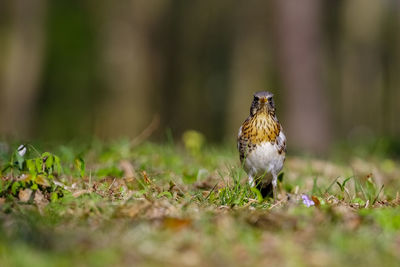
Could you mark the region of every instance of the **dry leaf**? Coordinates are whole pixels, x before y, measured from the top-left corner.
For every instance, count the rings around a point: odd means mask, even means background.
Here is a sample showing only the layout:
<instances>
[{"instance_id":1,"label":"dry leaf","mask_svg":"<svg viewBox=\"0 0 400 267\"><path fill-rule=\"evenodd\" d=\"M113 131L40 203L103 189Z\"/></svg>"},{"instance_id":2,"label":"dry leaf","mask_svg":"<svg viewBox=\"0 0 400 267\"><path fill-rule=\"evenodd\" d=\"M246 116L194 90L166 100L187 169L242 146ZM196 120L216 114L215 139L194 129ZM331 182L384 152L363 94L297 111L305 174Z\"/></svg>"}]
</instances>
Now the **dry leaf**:
<instances>
[{"instance_id":1,"label":"dry leaf","mask_svg":"<svg viewBox=\"0 0 400 267\"><path fill-rule=\"evenodd\" d=\"M32 194L32 190L27 188L28 189L20 190L18 196L20 200L20 201L24 202L28 202L30 199Z\"/></svg>"},{"instance_id":2,"label":"dry leaf","mask_svg":"<svg viewBox=\"0 0 400 267\"><path fill-rule=\"evenodd\" d=\"M165 217L163 220L163 227L176 231L179 231L192 225L192 220L190 219L185 219L170 217Z\"/></svg>"},{"instance_id":3,"label":"dry leaf","mask_svg":"<svg viewBox=\"0 0 400 267\"><path fill-rule=\"evenodd\" d=\"M50 183L48 181L45 176L41 175L38 175L35 180L36 183L42 186L46 187L50 187Z\"/></svg>"},{"instance_id":4,"label":"dry leaf","mask_svg":"<svg viewBox=\"0 0 400 267\"><path fill-rule=\"evenodd\" d=\"M35 190L34 202L39 208L43 207L47 205L49 201L44 197L43 193L39 190L37 190L36 192Z\"/></svg>"},{"instance_id":5,"label":"dry leaf","mask_svg":"<svg viewBox=\"0 0 400 267\"><path fill-rule=\"evenodd\" d=\"M27 182L31 181L32 177L31 175L23 174L22 174L18 180L21 181Z\"/></svg>"},{"instance_id":6,"label":"dry leaf","mask_svg":"<svg viewBox=\"0 0 400 267\"><path fill-rule=\"evenodd\" d=\"M144 177L144 182L147 184L151 184L151 181L148 176L146 171L142 171L143 179Z\"/></svg>"},{"instance_id":7,"label":"dry leaf","mask_svg":"<svg viewBox=\"0 0 400 267\"><path fill-rule=\"evenodd\" d=\"M314 202L314 203L316 207L320 207L320 202L318 198L316 196L312 195L311 197L313 202Z\"/></svg>"}]
</instances>

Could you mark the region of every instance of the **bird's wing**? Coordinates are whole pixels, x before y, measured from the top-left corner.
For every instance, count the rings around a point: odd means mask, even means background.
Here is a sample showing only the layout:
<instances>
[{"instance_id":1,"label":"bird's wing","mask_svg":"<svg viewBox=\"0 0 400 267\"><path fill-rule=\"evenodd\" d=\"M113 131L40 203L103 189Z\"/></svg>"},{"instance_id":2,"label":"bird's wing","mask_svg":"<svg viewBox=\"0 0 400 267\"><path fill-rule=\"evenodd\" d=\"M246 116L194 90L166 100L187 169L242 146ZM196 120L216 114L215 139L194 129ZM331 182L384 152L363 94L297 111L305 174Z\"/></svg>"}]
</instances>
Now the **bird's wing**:
<instances>
[{"instance_id":1,"label":"bird's wing","mask_svg":"<svg viewBox=\"0 0 400 267\"><path fill-rule=\"evenodd\" d=\"M281 128L279 135L276 138L275 142L275 146L276 146L280 155L282 152L286 152L286 138Z\"/></svg>"},{"instance_id":2,"label":"bird's wing","mask_svg":"<svg viewBox=\"0 0 400 267\"><path fill-rule=\"evenodd\" d=\"M238 132L237 141L237 147L240 152L240 141L239 141L242 134L242 127L241 125Z\"/></svg>"},{"instance_id":3,"label":"bird's wing","mask_svg":"<svg viewBox=\"0 0 400 267\"><path fill-rule=\"evenodd\" d=\"M249 138L248 133L249 133L248 129L249 125L249 119L246 119L245 121L239 129L237 142L237 146L239 151L240 159L240 160L242 163L244 159L249 150Z\"/></svg>"}]
</instances>

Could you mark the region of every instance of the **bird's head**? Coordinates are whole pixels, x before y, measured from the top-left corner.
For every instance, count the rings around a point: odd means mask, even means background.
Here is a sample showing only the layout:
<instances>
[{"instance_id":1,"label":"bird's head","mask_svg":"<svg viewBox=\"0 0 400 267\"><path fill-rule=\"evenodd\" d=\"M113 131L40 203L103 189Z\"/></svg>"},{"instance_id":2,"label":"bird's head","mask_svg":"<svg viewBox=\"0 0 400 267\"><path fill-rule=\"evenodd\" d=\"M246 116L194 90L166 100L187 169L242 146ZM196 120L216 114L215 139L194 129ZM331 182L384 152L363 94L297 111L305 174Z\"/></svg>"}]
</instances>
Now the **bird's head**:
<instances>
[{"instance_id":1,"label":"bird's head","mask_svg":"<svg viewBox=\"0 0 400 267\"><path fill-rule=\"evenodd\" d=\"M274 116L275 114L275 106L273 100L273 94L269 92L263 91L254 94L254 98L250 109L250 115L253 116L258 113L266 113Z\"/></svg>"}]
</instances>

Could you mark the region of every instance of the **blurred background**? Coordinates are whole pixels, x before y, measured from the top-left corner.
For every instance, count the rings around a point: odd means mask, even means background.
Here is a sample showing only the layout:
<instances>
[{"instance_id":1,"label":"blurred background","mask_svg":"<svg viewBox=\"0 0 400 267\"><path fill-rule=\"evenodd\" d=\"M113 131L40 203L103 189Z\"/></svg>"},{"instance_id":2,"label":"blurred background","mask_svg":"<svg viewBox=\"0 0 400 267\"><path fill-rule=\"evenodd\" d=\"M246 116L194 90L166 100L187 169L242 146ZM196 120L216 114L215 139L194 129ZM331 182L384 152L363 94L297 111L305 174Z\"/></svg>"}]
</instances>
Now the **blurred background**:
<instances>
[{"instance_id":1,"label":"blurred background","mask_svg":"<svg viewBox=\"0 0 400 267\"><path fill-rule=\"evenodd\" d=\"M253 92L267 90L275 94L278 116L286 132L290 149L321 153L329 150L333 145L342 140L354 142L364 139L385 138L399 141L400 127L398 116L400 109L400 1L392 0L379 1L373 0L332 1L326 0L281 1L175 0L124 0L118 1L78 0L0 0L0 138L34 139L59 141L95 137L107 139L123 137L133 138L150 125L158 127L152 138L164 141L167 132L178 138L186 129L193 129L202 132L208 141L215 143L234 142L239 126L248 115Z\"/></svg>"}]
</instances>

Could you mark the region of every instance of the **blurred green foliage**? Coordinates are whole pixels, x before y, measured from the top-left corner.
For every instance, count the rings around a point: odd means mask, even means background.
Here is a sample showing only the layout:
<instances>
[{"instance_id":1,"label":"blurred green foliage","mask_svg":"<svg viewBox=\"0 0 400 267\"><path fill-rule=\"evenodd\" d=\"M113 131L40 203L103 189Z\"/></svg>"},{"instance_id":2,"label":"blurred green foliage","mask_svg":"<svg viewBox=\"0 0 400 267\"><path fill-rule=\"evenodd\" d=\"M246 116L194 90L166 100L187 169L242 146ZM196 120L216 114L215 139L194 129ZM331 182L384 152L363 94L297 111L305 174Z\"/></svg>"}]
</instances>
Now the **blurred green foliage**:
<instances>
[{"instance_id":1,"label":"blurred green foliage","mask_svg":"<svg viewBox=\"0 0 400 267\"><path fill-rule=\"evenodd\" d=\"M349 140L350 146L364 138L379 140L371 149L399 155L398 101L400 40L398 31L400 8L394 1L364 1L359 7L356 1L311 1L292 14L290 6L277 1L261 3L254 1L233 4L229 1L161 1L147 2L136 0L111 4L106 1L51 1L41 0L34 7L28 2L5 0L0 6L0 136L52 140L89 139L95 136L103 138L127 136L132 138L146 128L155 114L160 116L160 123L152 133L154 138L160 140L167 132L177 138L190 128L202 133L209 141L218 142L235 139L238 128L247 115L252 96L255 91L269 90L275 93L278 115L292 144L290 149L303 148L318 151L318 140L332 144L332 140ZM292 17L296 23L285 23L286 17ZM314 58L315 62L305 62L299 55L307 59ZM298 42L290 42L289 37L298 38ZM301 82L303 87L300 91L295 86ZM314 132L320 137L309 140ZM301 75L303 67L309 75ZM313 119L318 119L316 126L312 126ZM307 112L308 116L301 117L302 112ZM314 86L316 91L306 91ZM324 133L317 129L327 129Z\"/></svg>"}]
</instances>

